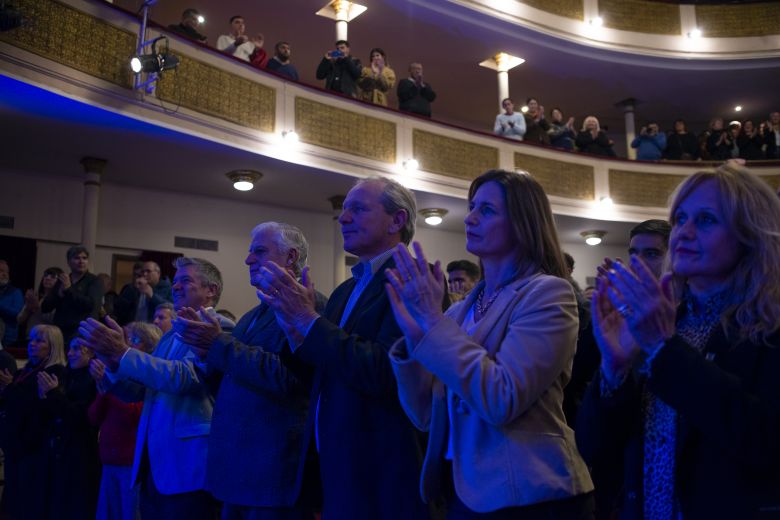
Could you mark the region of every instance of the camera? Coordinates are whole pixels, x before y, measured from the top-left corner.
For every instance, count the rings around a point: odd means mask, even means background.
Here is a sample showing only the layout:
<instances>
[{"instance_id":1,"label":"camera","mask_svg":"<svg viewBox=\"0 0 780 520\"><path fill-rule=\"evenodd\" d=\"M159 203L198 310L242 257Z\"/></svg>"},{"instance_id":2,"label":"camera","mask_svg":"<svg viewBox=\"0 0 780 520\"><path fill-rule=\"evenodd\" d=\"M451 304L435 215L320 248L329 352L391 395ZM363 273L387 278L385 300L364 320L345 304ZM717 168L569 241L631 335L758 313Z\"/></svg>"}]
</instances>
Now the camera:
<instances>
[{"instance_id":1,"label":"camera","mask_svg":"<svg viewBox=\"0 0 780 520\"><path fill-rule=\"evenodd\" d=\"M341 51L337 49L329 52L329 56L332 58L340 58L344 57L344 53Z\"/></svg>"}]
</instances>

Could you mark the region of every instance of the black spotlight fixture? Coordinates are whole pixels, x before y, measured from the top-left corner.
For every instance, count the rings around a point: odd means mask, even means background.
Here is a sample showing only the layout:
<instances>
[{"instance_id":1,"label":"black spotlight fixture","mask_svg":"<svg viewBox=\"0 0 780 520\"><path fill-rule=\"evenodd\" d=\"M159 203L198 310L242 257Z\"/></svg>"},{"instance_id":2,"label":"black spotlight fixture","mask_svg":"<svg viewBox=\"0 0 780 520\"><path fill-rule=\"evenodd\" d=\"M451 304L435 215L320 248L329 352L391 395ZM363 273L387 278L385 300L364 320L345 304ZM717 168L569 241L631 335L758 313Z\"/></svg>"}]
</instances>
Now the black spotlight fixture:
<instances>
[{"instance_id":1,"label":"black spotlight fixture","mask_svg":"<svg viewBox=\"0 0 780 520\"><path fill-rule=\"evenodd\" d=\"M173 54L169 53L168 40L166 36L161 36L147 43L151 46L151 53L138 55L132 58L130 62L131 69L135 74L146 73L160 73L166 70L171 70L176 68L179 63L179 58ZM159 42L163 42L162 47L158 48Z\"/></svg>"}]
</instances>

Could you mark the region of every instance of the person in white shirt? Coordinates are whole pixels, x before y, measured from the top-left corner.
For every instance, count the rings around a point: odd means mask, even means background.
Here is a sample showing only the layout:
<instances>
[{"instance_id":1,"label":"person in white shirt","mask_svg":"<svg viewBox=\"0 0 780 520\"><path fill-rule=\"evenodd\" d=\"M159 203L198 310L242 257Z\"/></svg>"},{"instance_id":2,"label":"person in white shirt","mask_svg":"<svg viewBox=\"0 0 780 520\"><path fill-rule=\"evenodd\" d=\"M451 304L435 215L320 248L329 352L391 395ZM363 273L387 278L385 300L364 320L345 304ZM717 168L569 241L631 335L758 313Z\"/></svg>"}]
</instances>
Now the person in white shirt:
<instances>
[{"instance_id":1,"label":"person in white shirt","mask_svg":"<svg viewBox=\"0 0 780 520\"><path fill-rule=\"evenodd\" d=\"M224 52L229 53L236 57L245 61L250 61L250 56L255 52L255 45L251 39L245 34L246 28L244 18L240 15L235 15L230 18L231 33L227 35L221 35L217 41L217 49Z\"/></svg>"},{"instance_id":2,"label":"person in white shirt","mask_svg":"<svg viewBox=\"0 0 780 520\"><path fill-rule=\"evenodd\" d=\"M508 97L501 102L502 107L506 113L500 114L496 117L494 128L494 133L499 136L517 140L522 140L526 130L526 126L524 117L522 113L515 113L513 101Z\"/></svg>"}]
</instances>

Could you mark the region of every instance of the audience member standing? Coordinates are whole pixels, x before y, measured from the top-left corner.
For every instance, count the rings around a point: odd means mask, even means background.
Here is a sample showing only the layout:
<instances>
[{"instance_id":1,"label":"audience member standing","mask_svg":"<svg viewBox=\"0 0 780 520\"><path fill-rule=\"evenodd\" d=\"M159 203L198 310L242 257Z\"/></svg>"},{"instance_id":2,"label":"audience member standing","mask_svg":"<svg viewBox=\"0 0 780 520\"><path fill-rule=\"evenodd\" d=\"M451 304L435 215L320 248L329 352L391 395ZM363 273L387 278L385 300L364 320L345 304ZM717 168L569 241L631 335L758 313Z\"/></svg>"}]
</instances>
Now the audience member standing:
<instances>
[{"instance_id":1,"label":"audience member standing","mask_svg":"<svg viewBox=\"0 0 780 520\"><path fill-rule=\"evenodd\" d=\"M686 179L676 190L671 204L670 271L659 282L644 261L633 255L631 262L607 261L602 268L592 300L594 330L602 357L600 375L591 383L578 417L576 433L579 450L590 464L619 460L625 469L620 518L661 520L683 518L757 518L780 507L779 443L780 433L780 342L778 335L780 320L780 200L763 180L733 163L713 171L699 172Z\"/></svg>"},{"instance_id":2,"label":"audience member standing","mask_svg":"<svg viewBox=\"0 0 780 520\"><path fill-rule=\"evenodd\" d=\"M465 219L468 251L481 259L484 277L468 298L442 313L440 302L446 288L439 262L431 272L421 247L416 242L414 259L403 245L394 248L395 267L388 274L390 303L404 337L396 341L389 352L403 408L418 429L429 432L428 448L419 487L424 500L445 499L449 519L538 518L590 518L593 510L593 486L585 464L577 452L573 431L567 426L562 407L563 389L568 381L576 346L578 325L575 295L569 284L549 202L541 186L529 175L493 169L474 180L468 192L469 211Z\"/></svg>"},{"instance_id":3,"label":"audience member standing","mask_svg":"<svg viewBox=\"0 0 780 520\"><path fill-rule=\"evenodd\" d=\"M0 336L0 343L7 346L13 345L16 341L18 336L18 323L17 318L24 305L24 297L21 290L13 286L10 282L10 271L9 266L6 260L0 259L0 318L4 324L4 334Z\"/></svg>"},{"instance_id":4,"label":"audience member standing","mask_svg":"<svg viewBox=\"0 0 780 520\"><path fill-rule=\"evenodd\" d=\"M69 343L70 339L75 335L80 321L90 317L97 319L100 315L103 293L103 284L95 275L89 272L89 253L85 247L80 245L69 248L66 255L68 264L71 270L69 276L63 273L59 275L59 282L57 290L49 293L41 304L41 312L46 313L54 311L53 324L59 327L65 340Z\"/></svg>"},{"instance_id":5,"label":"audience member standing","mask_svg":"<svg viewBox=\"0 0 780 520\"><path fill-rule=\"evenodd\" d=\"M608 137L605 132L601 130L598 119L593 116L587 116L583 122L583 127L578 133L576 139L576 145L580 152L588 153L596 155L609 156L615 157L615 153L612 147L613 143Z\"/></svg>"},{"instance_id":6,"label":"audience member standing","mask_svg":"<svg viewBox=\"0 0 780 520\"><path fill-rule=\"evenodd\" d=\"M430 104L436 99L436 94L430 85L423 80L423 66L419 63L411 63L409 67L410 77L403 79L398 83L397 92L397 96L399 100L399 110L420 115L427 117L431 117L431 108Z\"/></svg>"},{"instance_id":7,"label":"audience member standing","mask_svg":"<svg viewBox=\"0 0 780 520\"><path fill-rule=\"evenodd\" d=\"M529 142L549 144L549 138L547 132L551 128L545 117L544 107L539 104L537 99L530 97L526 101L527 111L524 115L526 130L524 139Z\"/></svg>"},{"instance_id":8,"label":"audience member standing","mask_svg":"<svg viewBox=\"0 0 780 520\"><path fill-rule=\"evenodd\" d=\"M665 158L671 160L677 160L692 161L698 159L699 155L699 148L696 136L688 131L686 121L679 119L674 122L674 130L667 135L666 143Z\"/></svg>"},{"instance_id":9,"label":"audience member standing","mask_svg":"<svg viewBox=\"0 0 780 520\"><path fill-rule=\"evenodd\" d=\"M463 300L471 291L481 278L481 270L478 265L468 260L457 260L449 263L446 267L447 274L448 292L452 303Z\"/></svg>"},{"instance_id":10,"label":"audience member standing","mask_svg":"<svg viewBox=\"0 0 780 520\"><path fill-rule=\"evenodd\" d=\"M152 322L155 309L163 303L172 301L171 284L169 280L161 277L161 270L158 264L152 261L147 261L142 263L139 269L134 272L134 282L123 287L114 305L117 321L121 325L134 321Z\"/></svg>"},{"instance_id":11,"label":"audience member standing","mask_svg":"<svg viewBox=\"0 0 780 520\"><path fill-rule=\"evenodd\" d=\"M387 93L395 86L396 80L396 76L394 72L387 63L385 52L380 48L373 48L370 53L370 62L369 66L363 68L358 83L360 90L360 98L364 101L383 106L387 106Z\"/></svg>"},{"instance_id":12,"label":"audience member standing","mask_svg":"<svg viewBox=\"0 0 780 520\"><path fill-rule=\"evenodd\" d=\"M387 298L385 270L394 265L391 257L395 245L410 242L415 230L416 204L413 193L395 181L376 177L358 182L347 194L339 220L346 250L361 259L353 269L353 277L335 289L322 316L316 312L314 291L307 277L302 285L280 268L269 265L262 273L260 298L269 304L286 331L295 356L315 367L316 373L309 418L314 422L316 444L319 449L324 498L323 518L409 520L430 518L428 509L419 498L418 485L422 451L420 439L399 405L396 384L387 354L390 346L402 336Z\"/></svg>"},{"instance_id":13,"label":"audience member standing","mask_svg":"<svg viewBox=\"0 0 780 520\"><path fill-rule=\"evenodd\" d=\"M739 157L748 160L759 160L764 159L764 153L763 148L765 139L759 132L752 120L747 120L742 123L741 131L737 138L737 143L739 150Z\"/></svg>"},{"instance_id":14,"label":"audience member standing","mask_svg":"<svg viewBox=\"0 0 780 520\"><path fill-rule=\"evenodd\" d=\"M166 333L172 329L172 322L176 317L176 313L173 303L165 302L156 307L153 319L153 324L159 328L164 333Z\"/></svg>"},{"instance_id":15,"label":"audience member standing","mask_svg":"<svg viewBox=\"0 0 780 520\"><path fill-rule=\"evenodd\" d=\"M660 160L663 156L664 151L666 147L666 135L659 130L658 124L654 122L650 122L640 130L640 135L635 137L631 143L631 147L637 149L637 160L655 161Z\"/></svg>"},{"instance_id":16,"label":"audience member standing","mask_svg":"<svg viewBox=\"0 0 780 520\"><path fill-rule=\"evenodd\" d=\"M24 301L24 305L17 317L17 321L23 338L27 338L31 330L35 325L42 324L51 324L53 320L54 311L47 313L43 313L41 309L41 305L44 299L53 291L58 291L60 282L58 276L64 272L58 267L50 267L45 270L36 292L32 289L28 289L25 294Z\"/></svg>"},{"instance_id":17,"label":"audience member standing","mask_svg":"<svg viewBox=\"0 0 780 520\"><path fill-rule=\"evenodd\" d=\"M208 37L198 32L197 29L200 24L200 14L197 9L192 8L188 8L183 11L181 18L181 22L178 24L172 24L168 26L169 30L176 33L201 43L206 43Z\"/></svg>"},{"instance_id":18,"label":"audience member standing","mask_svg":"<svg viewBox=\"0 0 780 520\"><path fill-rule=\"evenodd\" d=\"M576 132L574 128L574 117L569 117L565 123L562 111L558 108L552 108L551 115L550 127L547 132L551 146L566 150L574 150L574 141L576 137Z\"/></svg>"},{"instance_id":19,"label":"audience member standing","mask_svg":"<svg viewBox=\"0 0 780 520\"><path fill-rule=\"evenodd\" d=\"M348 41L344 40L340 40L335 43L336 49L332 51L328 51L321 61L316 71L316 78L320 80L325 80L325 89L340 93L352 97L357 97L357 92L356 83L360 76L362 68L359 60L350 56L350 46Z\"/></svg>"},{"instance_id":20,"label":"audience member standing","mask_svg":"<svg viewBox=\"0 0 780 520\"><path fill-rule=\"evenodd\" d=\"M299 81L299 75L297 69L291 62L291 48L288 42L281 41L276 44L274 55L268 62L266 66L267 70L273 71L279 74L287 77L295 81Z\"/></svg>"},{"instance_id":21,"label":"audience member standing","mask_svg":"<svg viewBox=\"0 0 780 520\"><path fill-rule=\"evenodd\" d=\"M94 350L107 367L106 378L111 385L108 389L127 402L144 401L139 425L132 474L133 485L140 485L139 507L142 519L179 518L213 520L214 500L205 490L205 472L207 448L214 400L210 390L206 367L172 330L163 336L152 355L130 348L119 325L108 318L109 327L95 320L89 320L81 324L81 344ZM178 309L201 309L214 315L213 307L219 300L223 286L220 272L211 262L196 258L178 257L175 263L177 269L173 285L174 306ZM232 329L233 323L219 317L223 329Z\"/></svg>"},{"instance_id":22,"label":"audience member standing","mask_svg":"<svg viewBox=\"0 0 780 520\"><path fill-rule=\"evenodd\" d=\"M514 111L514 103L510 98L505 98L501 104L506 113L497 115L494 126L494 133L499 136L522 141L526 130L525 119L522 113L518 113Z\"/></svg>"},{"instance_id":23,"label":"audience member standing","mask_svg":"<svg viewBox=\"0 0 780 520\"><path fill-rule=\"evenodd\" d=\"M235 15L230 18L231 33L229 34L220 36L217 41L217 49L224 52L232 55L235 57L248 62L255 49L255 45L246 34L246 27L244 19L241 15Z\"/></svg>"},{"instance_id":24,"label":"audience member standing","mask_svg":"<svg viewBox=\"0 0 780 520\"><path fill-rule=\"evenodd\" d=\"M770 113L769 120L764 124L765 132L766 158L772 160L776 160L780 159L780 111L775 111Z\"/></svg>"},{"instance_id":25,"label":"audience member standing","mask_svg":"<svg viewBox=\"0 0 780 520\"><path fill-rule=\"evenodd\" d=\"M707 159L715 161L724 161L731 157L731 147L729 133L724 127L724 122L722 118L715 118L712 122L706 141Z\"/></svg>"},{"instance_id":26,"label":"audience member standing","mask_svg":"<svg viewBox=\"0 0 780 520\"><path fill-rule=\"evenodd\" d=\"M54 387L61 387L65 380L66 368L62 334L57 327L50 325L37 325L31 330L28 345L28 361L24 368L18 371L11 382L5 385L0 396L0 446L4 455L4 487L2 497L2 510L15 520L33 520L57 518L51 499L53 492L52 467L49 455L51 424L46 411L47 400L41 396L39 381L54 382ZM65 477L62 485L68 484Z\"/></svg>"},{"instance_id":27,"label":"audience member standing","mask_svg":"<svg viewBox=\"0 0 780 520\"><path fill-rule=\"evenodd\" d=\"M179 334L210 367L224 374L216 400L207 457L207 488L216 498L224 502L223 518L311 520L321 494L316 465L306 464L313 432L306 428L310 397L313 369L292 354L286 337L269 305L262 302L241 318L232 334L221 331L217 322L192 315L178 317L175 328ZM308 257L308 243L300 230L292 225L265 221L254 228L246 261L251 285L258 289L265 264L271 262L288 272L296 280L301 278ZM317 312L324 311L325 297L318 295Z\"/></svg>"}]
</instances>

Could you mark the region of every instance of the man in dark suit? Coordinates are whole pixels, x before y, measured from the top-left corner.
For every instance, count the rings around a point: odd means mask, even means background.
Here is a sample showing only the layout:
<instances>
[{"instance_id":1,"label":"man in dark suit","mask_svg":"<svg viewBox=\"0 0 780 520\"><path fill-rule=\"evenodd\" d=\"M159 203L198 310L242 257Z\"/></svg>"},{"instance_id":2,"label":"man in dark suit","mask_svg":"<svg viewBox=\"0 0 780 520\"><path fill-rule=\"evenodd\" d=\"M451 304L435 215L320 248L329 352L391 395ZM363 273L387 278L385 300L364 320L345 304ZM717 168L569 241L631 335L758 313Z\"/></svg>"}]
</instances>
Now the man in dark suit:
<instances>
[{"instance_id":1,"label":"man in dark suit","mask_svg":"<svg viewBox=\"0 0 780 520\"><path fill-rule=\"evenodd\" d=\"M243 316L231 334L222 331L215 320L203 319L193 312L174 321L174 328L198 356L223 375L215 405L208 448L206 478L207 488L216 498L224 502L222 519L281 520L313 519L314 502L319 495L319 477L315 467L305 468L307 449L312 437L305 430L313 370L293 355L272 311L266 303L261 303ZM263 262L271 261L286 268L296 280L307 262L308 244L302 232L296 226L274 222L264 222L254 228L246 260L252 285L257 287ZM317 307L320 312L325 306L325 297L320 295Z\"/></svg>"},{"instance_id":2,"label":"man in dark suit","mask_svg":"<svg viewBox=\"0 0 780 520\"><path fill-rule=\"evenodd\" d=\"M357 255L361 262L352 269L353 277L337 287L330 298L324 314L315 312L313 290L306 270L301 285L274 263L265 263L260 282L261 298L273 308L280 323L287 334L296 356L316 369L309 422L314 421L316 445L319 451L324 498L323 519L358 519L388 520L429 518L428 508L421 502L417 486L423 449L418 436L400 407L395 379L387 355L390 346L403 336L393 316L385 289L385 269L392 267L392 249L400 242L408 244L414 234L416 205L413 194L394 180L375 178L360 182L348 192L340 218L345 251Z\"/></svg>"},{"instance_id":3,"label":"man in dark suit","mask_svg":"<svg viewBox=\"0 0 780 520\"><path fill-rule=\"evenodd\" d=\"M419 63L412 63L409 67L410 78L403 79L398 83L397 94L399 101L399 110L420 115L427 117L431 117L431 103L436 99L436 94L430 85L423 80L423 66Z\"/></svg>"},{"instance_id":4,"label":"man in dark suit","mask_svg":"<svg viewBox=\"0 0 780 520\"><path fill-rule=\"evenodd\" d=\"M360 76L362 69L360 61L350 55L350 49L349 42L345 40L340 40L336 42L336 50L327 52L318 66L316 73L317 79L325 79L325 89L340 93L352 97L356 97L357 93L356 82Z\"/></svg>"}]
</instances>

